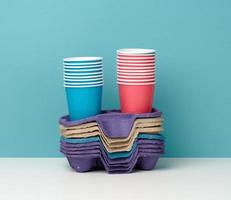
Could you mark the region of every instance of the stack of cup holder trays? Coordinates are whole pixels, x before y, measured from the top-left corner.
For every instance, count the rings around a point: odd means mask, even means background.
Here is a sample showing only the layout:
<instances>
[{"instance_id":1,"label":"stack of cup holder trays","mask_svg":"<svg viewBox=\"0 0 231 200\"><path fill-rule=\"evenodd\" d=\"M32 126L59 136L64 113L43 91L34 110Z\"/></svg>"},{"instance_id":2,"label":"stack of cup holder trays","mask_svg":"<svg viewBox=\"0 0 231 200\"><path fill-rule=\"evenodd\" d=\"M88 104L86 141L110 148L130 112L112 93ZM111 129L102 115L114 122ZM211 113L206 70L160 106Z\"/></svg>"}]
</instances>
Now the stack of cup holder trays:
<instances>
[{"instance_id":1,"label":"stack of cup holder trays","mask_svg":"<svg viewBox=\"0 0 231 200\"><path fill-rule=\"evenodd\" d=\"M131 114L121 113L118 111L104 111L98 115L84 119L75 121L70 121L68 116L61 117L59 122L61 135L60 144L60 150L67 158L71 167L78 172L84 172L99 169L104 169L109 173L129 173L135 168L145 170L150 170L154 168L159 158L164 152L164 137L159 133L163 130L162 127L163 122L162 113L155 109L153 109L151 113L139 114Z\"/></svg>"}]
</instances>

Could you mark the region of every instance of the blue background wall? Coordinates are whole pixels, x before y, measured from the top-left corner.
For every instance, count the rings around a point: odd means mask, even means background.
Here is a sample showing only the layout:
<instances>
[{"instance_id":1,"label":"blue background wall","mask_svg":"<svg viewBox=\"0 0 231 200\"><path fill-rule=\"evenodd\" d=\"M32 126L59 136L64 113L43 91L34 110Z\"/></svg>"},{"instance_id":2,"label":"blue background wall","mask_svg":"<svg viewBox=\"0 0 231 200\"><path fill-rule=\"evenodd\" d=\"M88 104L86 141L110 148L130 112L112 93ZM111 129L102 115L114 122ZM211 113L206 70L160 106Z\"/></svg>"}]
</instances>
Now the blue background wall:
<instances>
[{"instance_id":1,"label":"blue background wall","mask_svg":"<svg viewBox=\"0 0 231 200\"><path fill-rule=\"evenodd\" d=\"M157 86L155 100L155 106L165 113L165 134L167 138L167 156L200 157L231 156L231 129L230 122L231 104L230 79L231 69L231 28L230 24L231 16L231 0L196 0L192 1L178 0L135 0L131 1L119 0L114 1L104 0L67 0L63 1L51 0L42 0L38 1L24 0L18 1L6 0L0 2L0 109L1 113L0 120L0 156L24 156L45 157L61 156L58 150L59 135L57 121L60 116L67 113L62 77L62 58L70 56L88 56L95 55L104 57L105 82L103 97L103 108L119 108L119 103L116 82L116 72L115 63L116 49L129 47L152 48L157 49Z\"/></svg>"}]
</instances>

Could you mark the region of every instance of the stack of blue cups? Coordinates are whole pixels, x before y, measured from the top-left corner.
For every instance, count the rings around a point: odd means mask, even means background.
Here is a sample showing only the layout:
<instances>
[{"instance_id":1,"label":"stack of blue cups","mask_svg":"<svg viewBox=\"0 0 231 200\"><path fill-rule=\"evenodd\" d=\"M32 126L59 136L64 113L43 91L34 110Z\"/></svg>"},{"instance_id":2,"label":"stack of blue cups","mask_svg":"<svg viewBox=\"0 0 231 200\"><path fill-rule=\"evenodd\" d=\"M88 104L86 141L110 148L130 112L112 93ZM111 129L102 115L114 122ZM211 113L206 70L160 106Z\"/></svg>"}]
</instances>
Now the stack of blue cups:
<instances>
[{"instance_id":1,"label":"stack of blue cups","mask_svg":"<svg viewBox=\"0 0 231 200\"><path fill-rule=\"evenodd\" d=\"M77 120L96 115L100 113L101 109L102 94L103 80L103 61L102 57L71 57L63 59L64 71L64 85L66 92L70 120Z\"/></svg>"}]
</instances>

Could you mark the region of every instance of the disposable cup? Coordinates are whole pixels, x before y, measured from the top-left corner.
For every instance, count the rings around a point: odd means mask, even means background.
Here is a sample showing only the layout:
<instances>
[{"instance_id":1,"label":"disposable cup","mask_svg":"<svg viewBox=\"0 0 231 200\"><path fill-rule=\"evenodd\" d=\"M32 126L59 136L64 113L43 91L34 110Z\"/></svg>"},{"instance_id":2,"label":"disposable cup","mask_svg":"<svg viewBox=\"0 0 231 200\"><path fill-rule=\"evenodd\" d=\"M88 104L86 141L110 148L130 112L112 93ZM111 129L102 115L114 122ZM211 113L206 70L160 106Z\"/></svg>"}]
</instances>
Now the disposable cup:
<instances>
[{"instance_id":1,"label":"disposable cup","mask_svg":"<svg viewBox=\"0 0 231 200\"><path fill-rule=\"evenodd\" d=\"M102 90L102 85L96 86L98 85L94 86L89 87L67 87L65 86L68 107L70 120L78 120L92 116L99 114L101 110Z\"/></svg>"},{"instance_id":2,"label":"disposable cup","mask_svg":"<svg viewBox=\"0 0 231 200\"><path fill-rule=\"evenodd\" d=\"M103 71L98 71L100 72L89 72L85 73L81 72L82 73L76 72L64 72L64 76L84 76L99 75L103 75Z\"/></svg>"},{"instance_id":3,"label":"disposable cup","mask_svg":"<svg viewBox=\"0 0 231 200\"><path fill-rule=\"evenodd\" d=\"M67 72L70 73L68 72L74 73L76 72L79 73L77 72L82 73L86 73L98 71L103 71L103 69L101 68L93 68L91 69L78 69L80 70L74 69L64 69L63 72Z\"/></svg>"},{"instance_id":4,"label":"disposable cup","mask_svg":"<svg viewBox=\"0 0 231 200\"><path fill-rule=\"evenodd\" d=\"M117 81L119 82L123 82L127 83L126 82L132 83L136 83L140 82L138 83L142 82L146 83L149 82L147 83L152 82L156 81L155 80L155 78L145 79L123 79L117 78Z\"/></svg>"},{"instance_id":5,"label":"disposable cup","mask_svg":"<svg viewBox=\"0 0 231 200\"><path fill-rule=\"evenodd\" d=\"M117 74L122 75L132 76L130 75L135 76L133 75L137 76L137 75L139 76L143 74L148 75L156 74L155 73L156 70L155 69L143 70L138 70L140 69L136 70L129 70L121 69L117 69ZM149 74L146 74L147 73Z\"/></svg>"},{"instance_id":6,"label":"disposable cup","mask_svg":"<svg viewBox=\"0 0 231 200\"><path fill-rule=\"evenodd\" d=\"M68 73L72 72L70 73L81 72L95 72L99 71L97 72L102 71L102 68L95 68L93 69L79 69L81 70L75 69L64 69L64 72L70 72Z\"/></svg>"},{"instance_id":7,"label":"disposable cup","mask_svg":"<svg viewBox=\"0 0 231 200\"><path fill-rule=\"evenodd\" d=\"M145 82L147 83L141 82L132 83L128 82L121 82L117 81L118 84L125 85L153 85L154 84L155 86L156 82L155 81L153 82Z\"/></svg>"},{"instance_id":8,"label":"disposable cup","mask_svg":"<svg viewBox=\"0 0 231 200\"><path fill-rule=\"evenodd\" d=\"M130 73L124 72L119 72L117 69L117 75L133 76L141 76L154 75L155 74L155 70L152 72L128 72Z\"/></svg>"},{"instance_id":9,"label":"disposable cup","mask_svg":"<svg viewBox=\"0 0 231 200\"><path fill-rule=\"evenodd\" d=\"M79 88L92 87L103 86L103 82L102 84L96 84L82 85L68 85L64 84L64 87L67 88Z\"/></svg>"},{"instance_id":10,"label":"disposable cup","mask_svg":"<svg viewBox=\"0 0 231 200\"><path fill-rule=\"evenodd\" d=\"M98 65L102 65L103 63L102 62L98 62L84 63L68 63L64 62L63 65L66 66L87 66Z\"/></svg>"},{"instance_id":11,"label":"disposable cup","mask_svg":"<svg viewBox=\"0 0 231 200\"><path fill-rule=\"evenodd\" d=\"M155 77L155 76L153 73L152 75L140 76L126 75L121 75L117 74L117 78L124 79L149 79Z\"/></svg>"},{"instance_id":12,"label":"disposable cup","mask_svg":"<svg viewBox=\"0 0 231 200\"><path fill-rule=\"evenodd\" d=\"M146 85L124 85L119 83L118 85L119 89L120 102L121 112L126 113L138 114L141 113L147 113L151 112L152 108L153 98L155 85L154 84Z\"/></svg>"},{"instance_id":13,"label":"disposable cup","mask_svg":"<svg viewBox=\"0 0 231 200\"><path fill-rule=\"evenodd\" d=\"M117 54L126 55L151 55L155 54L155 50L151 49L147 49L135 48L127 48L125 49L121 49L117 50Z\"/></svg>"},{"instance_id":14,"label":"disposable cup","mask_svg":"<svg viewBox=\"0 0 231 200\"><path fill-rule=\"evenodd\" d=\"M143 57L147 57L147 58L151 57L155 57L155 54L123 54L119 53L121 54L117 54L117 57L124 57L128 58L133 57L141 57L139 58Z\"/></svg>"},{"instance_id":15,"label":"disposable cup","mask_svg":"<svg viewBox=\"0 0 231 200\"><path fill-rule=\"evenodd\" d=\"M117 69L128 70L146 70L155 69L155 66L142 67L138 66L134 67L126 67L118 66Z\"/></svg>"},{"instance_id":16,"label":"disposable cup","mask_svg":"<svg viewBox=\"0 0 231 200\"><path fill-rule=\"evenodd\" d=\"M120 69L117 69L117 72L123 72L129 74L129 73L133 73L138 72L138 73L142 72L145 73L143 72L147 73L145 72L150 72L154 73L156 71L154 69L150 69L146 70L142 69L144 70L128 70L122 69L124 70Z\"/></svg>"},{"instance_id":17,"label":"disposable cup","mask_svg":"<svg viewBox=\"0 0 231 200\"><path fill-rule=\"evenodd\" d=\"M99 78L93 78L83 79L69 78L64 78L64 81L67 82L84 82L99 81L103 81L103 77Z\"/></svg>"},{"instance_id":18,"label":"disposable cup","mask_svg":"<svg viewBox=\"0 0 231 200\"><path fill-rule=\"evenodd\" d=\"M64 57L63 62L70 63L74 63L72 62L77 63L81 63L92 62L96 62L101 61L104 59L101 57L67 57L69 58L65 58Z\"/></svg>"},{"instance_id":19,"label":"disposable cup","mask_svg":"<svg viewBox=\"0 0 231 200\"><path fill-rule=\"evenodd\" d=\"M117 55L117 59L123 61L121 60L126 61L146 61L155 60L155 55L147 56L140 56L130 55L132 56L124 55Z\"/></svg>"},{"instance_id":20,"label":"disposable cup","mask_svg":"<svg viewBox=\"0 0 231 200\"><path fill-rule=\"evenodd\" d=\"M117 64L131 64L135 65L136 64L154 64L155 62L155 60L142 60L144 61L140 60L135 60L137 61L131 60L123 60L117 59Z\"/></svg>"},{"instance_id":21,"label":"disposable cup","mask_svg":"<svg viewBox=\"0 0 231 200\"><path fill-rule=\"evenodd\" d=\"M125 67L146 67L155 66L155 63L142 64L138 64L134 63L135 64L125 63L117 63L117 68L118 66Z\"/></svg>"},{"instance_id":22,"label":"disposable cup","mask_svg":"<svg viewBox=\"0 0 231 200\"><path fill-rule=\"evenodd\" d=\"M67 84L91 84L97 82L97 83L100 82L100 83L104 81L103 80L102 78L100 79L88 79L90 80L84 79L78 79L80 80L72 79L68 79L64 80L64 83Z\"/></svg>"},{"instance_id":23,"label":"disposable cup","mask_svg":"<svg viewBox=\"0 0 231 200\"><path fill-rule=\"evenodd\" d=\"M144 56L149 57L153 56L154 58L155 54L123 54L119 53L121 54L117 54L117 58L119 56L130 57L134 56L135 57L146 57Z\"/></svg>"},{"instance_id":24,"label":"disposable cup","mask_svg":"<svg viewBox=\"0 0 231 200\"><path fill-rule=\"evenodd\" d=\"M88 72L102 70L104 69L101 67L96 67L94 68L77 68L79 69L75 68L64 68L63 70L64 72L68 71L77 72Z\"/></svg>"},{"instance_id":25,"label":"disposable cup","mask_svg":"<svg viewBox=\"0 0 231 200\"><path fill-rule=\"evenodd\" d=\"M102 69L103 65L101 64L97 65L88 65L84 66L86 65L82 66L74 66L64 65L64 69L87 69L96 68L100 68L101 67Z\"/></svg>"},{"instance_id":26,"label":"disposable cup","mask_svg":"<svg viewBox=\"0 0 231 200\"><path fill-rule=\"evenodd\" d=\"M78 82L68 81L64 81L64 84L67 85L85 85L94 84L95 85L104 83L103 82L103 80L99 81L95 81L83 82Z\"/></svg>"},{"instance_id":27,"label":"disposable cup","mask_svg":"<svg viewBox=\"0 0 231 200\"><path fill-rule=\"evenodd\" d=\"M62 78L67 79L79 79L77 80L82 79L88 79L99 78L103 78L103 75L99 75L87 76L70 76L64 75L64 77Z\"/></svg>"},{"instance_id":28,"label":"disposable cup","mask_svg":"<svg viewBox=\"0 0 231 200\"><path fill-rule=\"evenodd\" d=\"M139 69L150 69L150 68L154 69L156 67L155 64L149 65L143 65L145 66L139 65L126 65L119 63L117 63L117 70L119 68L124 69L122 68L127 69L131 69L129 70L134 69L134 70Z\"/></svg>"}]
</instances>

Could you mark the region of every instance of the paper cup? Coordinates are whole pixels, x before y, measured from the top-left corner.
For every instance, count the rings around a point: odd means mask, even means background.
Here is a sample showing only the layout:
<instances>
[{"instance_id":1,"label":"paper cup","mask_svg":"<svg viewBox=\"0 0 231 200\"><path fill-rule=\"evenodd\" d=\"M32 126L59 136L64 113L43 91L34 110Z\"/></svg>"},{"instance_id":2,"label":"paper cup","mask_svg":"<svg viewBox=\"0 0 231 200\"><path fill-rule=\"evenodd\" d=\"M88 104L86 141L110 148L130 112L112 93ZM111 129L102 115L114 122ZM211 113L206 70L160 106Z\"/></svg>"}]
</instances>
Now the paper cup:
<instances>
[{"instance_id":1,"label":"paper cup","mask_svg":"<svg viewBox=\"0 0 231 200\"><path fill-rule=\"evenodd\" d=\"M92 72L102 72L102 68L96 68L92 69L64 69L64 72L72 73L79 72L87 72L85 73Z\"/></svg>"},{"instance_id":2,"label":"paper cup","mask_svg":"<svg viewBox=\"0 0 231 200\"><path fill-rule=\"evenodd\" d=\"M131 82L135 83L140 82L154 82L155 80L155 78L145 79L129 79L117 78L117 81L120 82Z\"/></svg>"},{"instance_id":3,"label":"paper cup","mask_svg":"<svg viewBox=\"0 0 231 200\"><path fill-rule=\"evenodd\" d=\"M64 81L67 82L84 82L99 81L103 81L103 77L99 78L93 78L83 79L69 78L64 78Z\"/></svg>"},{"instance_id":4,"label":"paper cup","mask_svg":"<svg viewBox=\"0 0 231 200\"><path fill-rule=\"evenodd\" d=\"M155 60L147 60L141 61L143 60L139 61L141 60L135 61L133 60L129 61L121 60L117 59L117 64L123 64L121 65L126 64L124 65L129 64L136 65L136 64L140 65L141 64L155 64Z\"/></svg>"},{"instance_id":5,"label":"paper cup","mask_svg":"<svg viewBox=\"0 0 231 200\"><path fill-rule=\"evenodd\" d=\"M78 66L74 66L64 65L64 69L86 69L97 68L101 68L104 66L101 64L97 65L88 65Z\"/></svg>"},{"instance_id":6,"label":"paper cup","mask_svg":"<svg viewBox=\"0 0 231 200\"><path fill-rule=\"evenodd\" d=\"M119 72L117 69L117 75L130 76L144 76L151 75L155 75L155 70L152 71L154 72L128 72L130 73L124 72Z\"/></svg>"},{"instance_id":7,"label":"paper cup","mask_svg":"<svg viewBox=\"0 0 231 200\"><path fill-rule=\"evenodd\" d=\"M152 108L153 98L154 92L154 88L155 88L154 84L146 85L124 85L119 83L118 85L119 89L120 102L121 112L126 113L136 114L143 113L147 113L151 112Z\"/></svg>"},{"instance_id":8,"label":"paper cup","mask_svg":"<svg viewBox=\"0 0 231 200\"><path fill-rule=\"evenodd\" d=\"M128 67L118 66L117 69L126 70L146 70L155 69L155 66L142 67L138 66L134 67Z\"/></svg>"},{"instance_id":9,"label":"paper cup","mask_svg":"<svg viewBox=\"0 0 231 200\"><path fill-rule=\"evenodd\" d=\"M121 69L117 69L117 72L123 72L128 74L131 73L137 73L135 72L140 73L145 73L150 72L154 73L156 71L154 69L150 69L146 70L142 69L144 70L129 70Z\"/></svg>"},{"instance_id":10,"label":"paper cup","mask_svg":"<svg viewBox=\"0 0 231 200\"><path fill-rule=\"evenodd\" d=\"M154 74L145 76L134 76L130 75L132 76L126 75L121 75L117 74L117 78L122 79L148 79L153 78L156 76Z\"/></svg>"},{"instance_id":11,"label":"paper cup","mask_svg":"<svg viewBox=\"0 0 231 200\"><path fill-rule=\"evenodd\" d=\"M90 63L63 63L64 66L88 66L97 65L101 65L104 63L100 62L94 62Z\"/></svg>"},{"instance_id":12,"label":"paper cup","mask_svg":"<svg viewBox=\"0 0 231 200\"><path fill-rule=\"evenodd\" d=\"M103 75L99 75L87 76L70 76L64 75L64 77L62 78L67 79L78 79L76 80L83 79L90 79L99 78L103 78Z\"/></svg>"},{"instance_id":13,"label":"paper cup","mask_svg":"<svg viewBox=\"0 0 231 200\"><path fill-rule=\"evenodd\" d=\"M82 85L68 85L64 84L64 87L67 88L79 88L92 87L103 86L103 82L102 84L96 84Z\"/></svg>"},{"instance_id":14,"label":"paper cup","mask_svg":"<svg viewBox=\"0 0 231 200\"><path fill-rule=\"evenodd\" d=\"M153 85L154 84L155 86L156 82L155 81L153 82L145 82L147 83L141 82L134 83L128 82L121 82L117 81L118 84L125 85Z\"/></svg>"},{"instance_id":15,"label":"paper cup","mask_svg":"<svg viewBox=\"0 0 231 200\"><path fill-rule=\"evenodd\" d=\"M89 81L83 82L69 81L64 81L65 86L66 85L71 85L69 86L74 85L80 85L78 86L83 85L90 85L91 84L92 85L103 84L103 80L99 80L101 81Z\"/></svg>"},{"instance_id":16,"label":"paper cup","mask_svg":"<svg viewBox=\"0 0 231 200\"><path fill-rule=\"evenodd\" d=\"M117 54L120 55L151 55L155 54L155 50L151 49L147 49L133 48L128 48L126 49L121 49L117 50Z\"/></svg>"},{"instance_id":17,"label":"paper cup","mask_svg":"<svg viewBox=\"0 0 231 200\"><path fill-rule=\"evenodd\" d=\"M98 71L100 72L89 72L85 73L81 72L64 72L64 76L86 76L99 75L103 75L103 71Z\"/></svg>"},{"instance_id":18,"label":"paper cup","mask_svg":"<svg viewBox=\"0 0 231 200\"><path fill-rule=\"evenodd\" d=\"M136 63L132 64L126 63L127 64L123 63L117 63L117 67L121 67L119 66L124 67L148 67L155 66L155 63L141 64L134 64Z\"/></svg>"},{"instance_id":19,"label":"paper cup","mask_svg":"<svg viewBox=\"0 0 231 200\"><path fill-rule=\"evenodd\" d=\"M81 87L67 87L65 86L68 107L70 118L70 120L78 120L82 119L99 114L101 111L102 90L102 86Z\"/></svg>"},{"instance_id":20,"label":"paper cup","mask_svg":"<svg viewBox=\"0 0 231 200\"><path fill-rule=\"evenodd\" d=\"M140 56L130 55L132 56L124 55L117 55L117 59L123 61L146 61L155 60L155 55L149 56Z\"/></svg>"},{"instance_id":21,"label":"paper cup","mask_svg":"<svg viewBox=\"0 0 231 200\"><path fill-rule=\"evenodd\" d=\"M155 64L149 65L126 65L121 63L117 63L117 68L121 68L134 69L147 69L154 68L157 66Z\"/></svg>"},{"instance_id":22,"label":"paper cup","mask_svg":"<svg viewBox=\"0 0 231 200\"><path fill-rule=\"evenodd\" d=\"M76 63L80 63L95 62L101 61L104 59L101 57L67 57L69 58L65 58L64 57L63 62L70 63L74 63L72 62Z\"/></svg>"}]
</instances>

